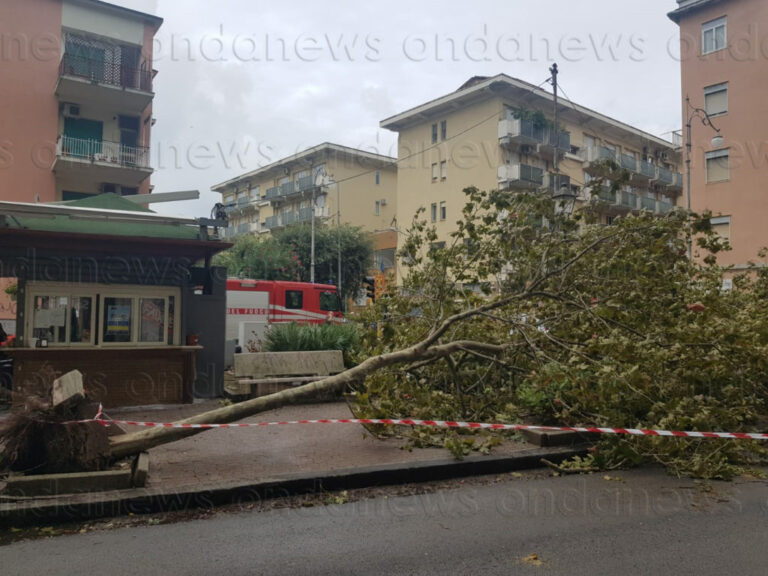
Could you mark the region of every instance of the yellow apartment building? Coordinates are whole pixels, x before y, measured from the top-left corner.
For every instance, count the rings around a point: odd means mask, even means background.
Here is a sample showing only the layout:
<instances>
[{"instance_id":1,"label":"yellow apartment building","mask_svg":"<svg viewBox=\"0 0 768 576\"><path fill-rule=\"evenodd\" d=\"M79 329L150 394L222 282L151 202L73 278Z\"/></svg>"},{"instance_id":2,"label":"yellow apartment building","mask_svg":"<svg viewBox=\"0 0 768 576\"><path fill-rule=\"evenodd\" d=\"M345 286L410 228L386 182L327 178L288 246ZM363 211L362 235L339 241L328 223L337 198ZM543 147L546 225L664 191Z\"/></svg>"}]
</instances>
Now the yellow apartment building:
<instances>
[{"instance_id":1,"label":"yellow apartment building","mask_svg":"<svg viewBox=\"0 0 768 576\"><path fill-rule=\"evenodd\" d=\"M493 189L516 190L527 189L554 190L564 186L575 194L578 202L595 202L603 223L609 224L616 215L638 210L663 214L679 203L682 187L680 168L680 148L668 141L562 98L558 100L558 131L552 127L554 108L553 94L521 80L501 74L493 77L473 77L456 91L381 121L380 126L398 132L397 220L400 230L407 228L418 208L425 207L427 220L436 226L439 238L444 242L455 228L465 201L463 189L472 186L487 190ZM631 173L630 184L613 194L605 190L587 199L582 187L594 176L595 162L610 158ZM559 160L558 172L554 172L555 154Z\"/></svg>"},{"instance_id":2,"label":"yellow apartment building","mask_svg":"<svg viewBox=\"0 0 768 576\"><path fill-rule=\"evenodd\" d=\"M690 145L690 207L698 213L708 208L713 214L712 226L731 243L732 251L719 254L719 263L743 270L749 261L766 263L758 257L758 250L768 245L768 230L764 220L768 210L766 187L768 180L768 98L768 3L764 0L677 0L678 7L668 15L680 28L683 140ZM704 122L707 114L722 138L722 142L712 142L715 130Z\"/></svg>"},{"instance_id":3,"label":"yellow apartment building","mask_svg":"<svg viewBox=\"0 0 768 576\"><path fill-rule=\"evenodd\" d=\"M330 143L323 143L211 187L222 196L222 201L228 213L229 223L226 236L229 241L243 234L268 234L283 227L310 222L313 216L313 199L315 221L332 225L351 224L371 233L374 241L376 270L384 271L393 268L396 236L392 229L396 213L396 189L397 167L394 158Z\"/></svg>"}]
</instances>

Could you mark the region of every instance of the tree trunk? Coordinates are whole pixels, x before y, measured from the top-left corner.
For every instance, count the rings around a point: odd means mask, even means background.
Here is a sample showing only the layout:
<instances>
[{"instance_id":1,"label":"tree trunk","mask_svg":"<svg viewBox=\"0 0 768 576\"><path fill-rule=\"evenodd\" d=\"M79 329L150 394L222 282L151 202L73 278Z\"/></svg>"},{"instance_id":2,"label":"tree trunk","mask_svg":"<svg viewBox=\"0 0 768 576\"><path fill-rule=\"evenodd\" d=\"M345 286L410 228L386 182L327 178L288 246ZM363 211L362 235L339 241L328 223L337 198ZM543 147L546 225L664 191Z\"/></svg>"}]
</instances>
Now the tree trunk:
<instances>
[{"instance_id":1,"label":"tree trunk","mask_svg":"<svg viewBox=\"0 0 768 576\"><path fill-rule=\"evenodd\" d=\"M205 423L213 424L230 423L269 410L302 400L312 399L323 394L342 391L350 384L382 368L392 365L444 357L460 351L476 351L488 354L499 354L509 348L505 346L473 341L454 341L443 344L435 344L431 336L424 341L405 349L369 358L357 366L343 372L309 384L202 413L179 422L182 423L200 424ZM208 430L191 428L151 428L139 432L117 436L110 438L110 449L112 458L120 458L132 455L166 443L172 442ZM446 322L466 316L462 314L448 319Z\"/></svg>"}]
</instances>

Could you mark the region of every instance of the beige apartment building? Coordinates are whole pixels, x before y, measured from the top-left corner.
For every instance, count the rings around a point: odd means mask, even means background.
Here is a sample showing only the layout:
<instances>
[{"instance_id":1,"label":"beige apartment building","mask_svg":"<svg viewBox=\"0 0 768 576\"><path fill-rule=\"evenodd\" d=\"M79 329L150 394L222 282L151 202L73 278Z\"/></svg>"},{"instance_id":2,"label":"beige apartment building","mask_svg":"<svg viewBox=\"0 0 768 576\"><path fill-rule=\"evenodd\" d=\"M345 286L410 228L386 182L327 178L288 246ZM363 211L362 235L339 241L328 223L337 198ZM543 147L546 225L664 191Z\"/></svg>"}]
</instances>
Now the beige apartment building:
<instances>
[{"instance_id":1,"label":"beige apartment building","mask_svg":"<svg viewBox=\"0 0 768 576\"><path fill-rule=\"evenodd\" d=\"M673 143L562 98L558 103L558 131L552 127L554 107L553 94L521 80L501 74L493 77L473 77L454 92L383 120L380 126L398 132L397 221L401 230L407 228L420 207L425 207L427 220L435 225L441 241L446 241L460 219L465 200L463 189L472 185L485 190L498 189L513 190L530 189L553 190L564 186L577 195L578 202L595 202L603 223L610 223L615 216L643 209L662 215L679 203L682 187L680 168L680 150ZM603 190L593 198L586 198L582 188L595 175L596 161L611 159L630 172L631 180L625 188L615 193ZM555 154L559 161L558 172L554 172Z\"/></svg>"},{"instance_id":2,"label":"beige apartment building","mask_svg":"<svg viewBox=\"0 0 768 576\"><path fill-rule=\"evenodd\" d=\"M45 202L71 200L103 192L127 195L150 192L150 130L153 123L152 110L154 71L152 67L153 39L163 20L154 16L95 0L4 0L0 5L0 58L3 67L0 89L0 200L23 202Z\"/></svg>"},{"instance_id":3,"label":"beige apartment building","mask_svg":"<svg viewBox=\"0 0 768 576\"><path fill-rule=\"evenodd\" d=\"M242 234L268 234L283 227L310 222L313 216L313 198L315 221L335 225L340 222L355 225L372 234L375 249L376 269L384 271L393 268L396 239L393 224L396 214L396 188L397 166L394 158L330 143L323 143L211 187L222 196L222 201L228 213L229 222L226 237L231 240Z\"/></svg>"},{"instance_id":4,"label":"beige apartment building","mask_svg":"<svg viewBox=\"0 0 768 576\"><path fill-rule=\"evenodd\" d=\"M687 144L690 136L690 199L692 211L700 212L706 209L713 212L713 227L731 242L732 251L720 255L719 263L743 270L749 261L760 262L757 251L768 245L768 227L764 224L768 210L768 97L768 3L764 0L677 0L678 7L668 16L679 25L681 45L682 109L683 138ZM722 143L711 142L716 130L701 121L707 117L700 110L705 111L722 138Z\"/></svg>"}]
</instances>

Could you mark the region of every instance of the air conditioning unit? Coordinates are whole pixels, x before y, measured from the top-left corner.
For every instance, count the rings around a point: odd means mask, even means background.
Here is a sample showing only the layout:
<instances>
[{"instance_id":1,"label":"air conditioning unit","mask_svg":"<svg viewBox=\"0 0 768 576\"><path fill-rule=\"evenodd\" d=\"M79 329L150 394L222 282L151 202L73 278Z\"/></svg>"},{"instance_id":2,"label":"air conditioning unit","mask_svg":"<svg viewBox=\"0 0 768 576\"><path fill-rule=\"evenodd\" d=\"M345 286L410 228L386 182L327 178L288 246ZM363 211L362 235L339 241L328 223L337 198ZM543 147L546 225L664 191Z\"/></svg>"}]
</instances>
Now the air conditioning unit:
<instances>
[{"instance_id":1,"label":"air conditioning unit","mask_svg":"<svg viewBox=\"0 0 768 576\"><path fill-rule=\"evenodd\" d=\"M63 117L80 117L80 105L76 104L66 103L63 106Z\"/></svg>"},{"instance_id":2,"label":"air conditioning unit","mask_svg":"<svg viewBox=\"0 0 768 576\"><path fill-rule=\"evenodd\" d=\"M386 206L387 204L387 200L386 198L382 198L380 201L380 206Z\"/></svg>"}]
</instances>

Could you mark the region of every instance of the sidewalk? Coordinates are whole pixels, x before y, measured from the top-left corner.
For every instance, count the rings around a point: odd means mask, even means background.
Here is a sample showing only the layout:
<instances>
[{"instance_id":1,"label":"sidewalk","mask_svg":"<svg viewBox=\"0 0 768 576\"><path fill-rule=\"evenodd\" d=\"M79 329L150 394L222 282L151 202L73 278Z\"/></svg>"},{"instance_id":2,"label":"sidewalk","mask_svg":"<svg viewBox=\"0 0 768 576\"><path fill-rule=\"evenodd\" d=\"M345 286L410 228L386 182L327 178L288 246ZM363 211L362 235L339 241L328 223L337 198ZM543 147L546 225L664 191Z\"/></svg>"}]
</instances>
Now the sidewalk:
<instances>
[{"instance_id":1,"label":"sidewalk","mask_svg":"<svg viewBox=\"0 0 768 576\"><path fill-rule=\"evenodd\" d=\"M209 506L251 498L260 499L321 490L337 490L399 483L428 481L479 474L489 474L539 466L541 456L557 462L578 452L579 448L542 448L520 441L506 440L489 455L473 454L463 460L456 460L443 448L405 450L406 441L395 438L378 441L357 424L309 424L235 429L214 429L150 450L150 470L147 486L143 488L0 502L0 526L43 521L56 521L191 507ZM177 420L218 407L217 400L187 405L115 410L108 413L115 420L168 422ZM248 422L351 417L350 411L344 402L288 406L243 420Z\"/></svg>"}]
</instances>

